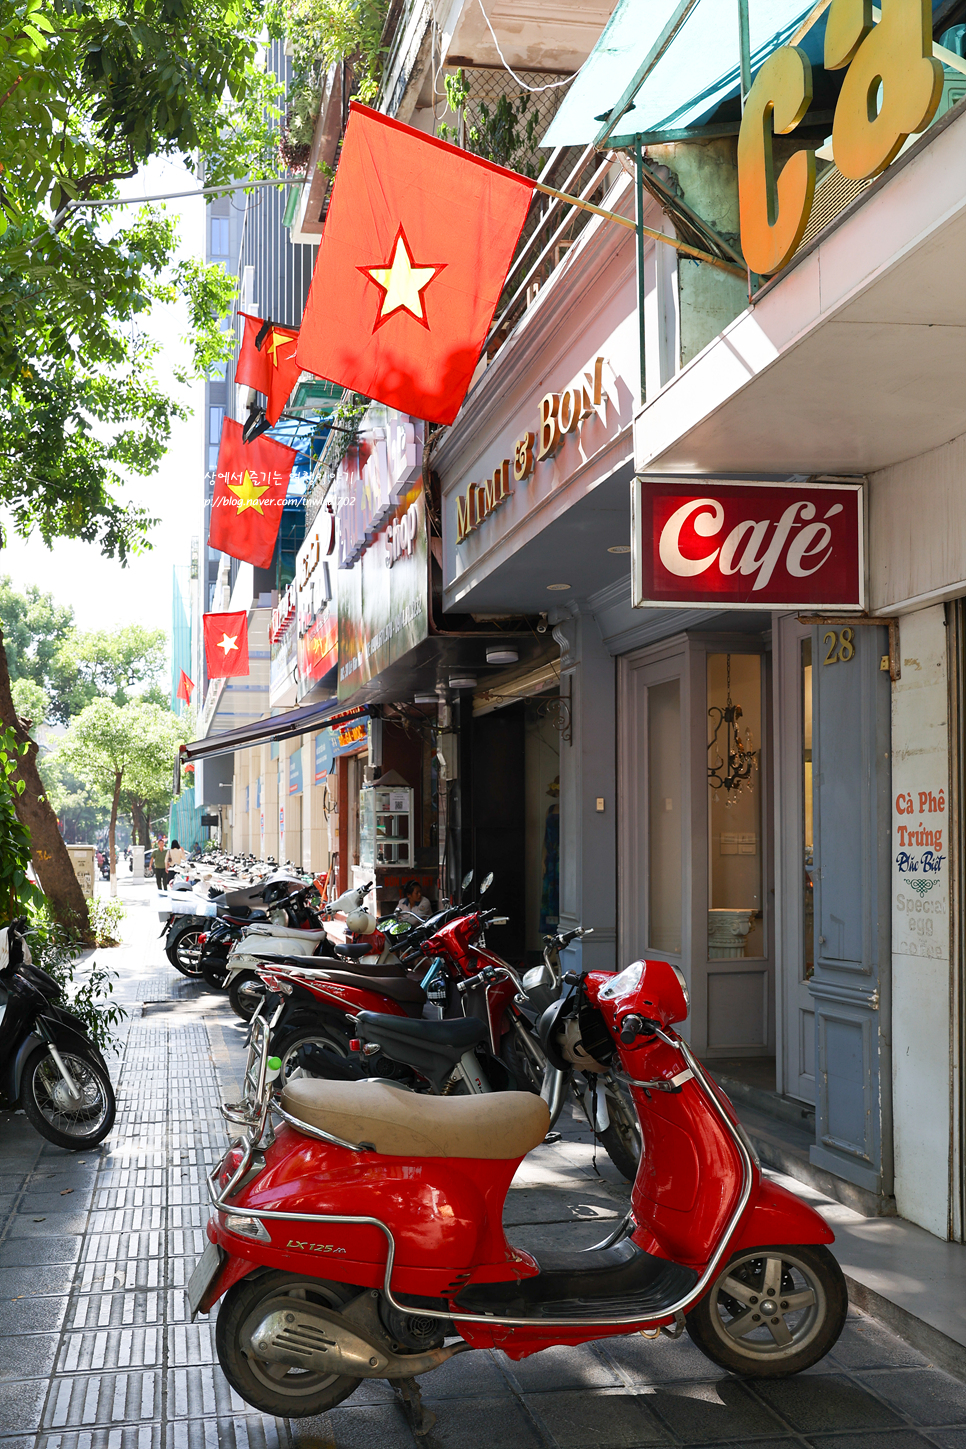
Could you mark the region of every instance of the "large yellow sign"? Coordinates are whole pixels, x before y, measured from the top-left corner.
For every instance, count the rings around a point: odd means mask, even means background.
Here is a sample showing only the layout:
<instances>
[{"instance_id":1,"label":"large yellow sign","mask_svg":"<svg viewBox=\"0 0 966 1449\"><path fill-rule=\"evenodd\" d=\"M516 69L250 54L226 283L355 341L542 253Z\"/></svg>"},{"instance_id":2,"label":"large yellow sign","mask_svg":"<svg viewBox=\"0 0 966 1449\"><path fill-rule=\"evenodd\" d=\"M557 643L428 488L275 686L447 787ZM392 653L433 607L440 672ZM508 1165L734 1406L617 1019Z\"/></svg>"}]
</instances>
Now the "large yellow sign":
<instances>
[{"instance_id":1,"label":"large yellow sign","mask_svg":"<svg viewBox=\"0 0 966 1449\"><path fill-rule=\"evenodd\" d=\"M824 56L827 71L848 67L833 116L832 149L837 170L850 179L869 179L883 172L910 135L924 130L933 118L942 93L943 67L932 55L930 0L881 0L881 19L874 25L872 0L833 0L828 12ZM769 276L785 265L797 248L808 223L815 187L815 152L805 149L794 152L776 179L772 153L772 135L791 133L804 117L812 98L811 66L800 48L786 45L774 53L761 68L747 97L738 140L739 203L742 252L751 271Z\"/></svg>"}]
</instances>

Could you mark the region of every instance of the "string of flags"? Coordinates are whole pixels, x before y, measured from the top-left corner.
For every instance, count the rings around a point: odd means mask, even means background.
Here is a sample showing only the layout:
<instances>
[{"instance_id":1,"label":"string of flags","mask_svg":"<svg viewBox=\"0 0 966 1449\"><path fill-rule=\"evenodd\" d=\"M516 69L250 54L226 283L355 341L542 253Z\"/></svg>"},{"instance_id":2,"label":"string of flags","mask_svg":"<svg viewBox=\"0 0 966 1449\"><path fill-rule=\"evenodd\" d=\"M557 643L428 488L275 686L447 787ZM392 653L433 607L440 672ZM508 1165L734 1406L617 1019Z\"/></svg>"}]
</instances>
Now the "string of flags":
<instances>
[{"instance_id":1,"label":"string of flags","mask_svg":"<svg viewBox=\"0 0 966 1449\"><path fill-rule=\"evenodd\" d=\"M445 425L452 422L465 398L506 279L536 184L532 181L353 101L308 299L300 328L284 327L246 312L236 380L263 395L266 405L252 409L245 426L230 418L223 420L208 544L235 558L264 568L271 564L296 451L264 435L278 421L303 370L410 415ZM203 616L209 678L248 674L247 616L221 613Z\"/></svg>"}]
</instances>

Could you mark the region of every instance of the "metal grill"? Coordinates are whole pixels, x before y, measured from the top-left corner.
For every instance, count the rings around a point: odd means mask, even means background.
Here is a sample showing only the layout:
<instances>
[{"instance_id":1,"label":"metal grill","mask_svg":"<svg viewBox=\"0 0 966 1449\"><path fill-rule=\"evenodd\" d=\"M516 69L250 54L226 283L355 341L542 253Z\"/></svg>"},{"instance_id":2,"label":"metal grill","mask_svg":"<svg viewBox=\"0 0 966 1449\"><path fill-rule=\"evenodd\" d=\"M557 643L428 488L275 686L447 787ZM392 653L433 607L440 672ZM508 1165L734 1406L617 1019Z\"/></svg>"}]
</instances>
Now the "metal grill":
<instances>
[{"instance_id":1,"label":"metal grill","mask_svg":"<svg viewBox=\"0 0 966 1449\"><path fill-rule=\"evenodd\" d=\"M525 144L505 160L496 158L513 169L533 175L538 174L548 153L539 148L539 140L544 135L567 93L568 87L558 85L551 89L533 93L522 90L516 80L503 68L493 69L476 68L463 71L470 94L465 110L466 129L475 128L482 133L486 126L483 107L492 119L503 97L512 105L517 118L515 126ZM559 81L563 78L556 74L530 71L516 72L526 85L536 87ZM528 123L533 117L537 118L533 128L534 145L526 146L526 134Z\"/></svg>"}]
</instances>

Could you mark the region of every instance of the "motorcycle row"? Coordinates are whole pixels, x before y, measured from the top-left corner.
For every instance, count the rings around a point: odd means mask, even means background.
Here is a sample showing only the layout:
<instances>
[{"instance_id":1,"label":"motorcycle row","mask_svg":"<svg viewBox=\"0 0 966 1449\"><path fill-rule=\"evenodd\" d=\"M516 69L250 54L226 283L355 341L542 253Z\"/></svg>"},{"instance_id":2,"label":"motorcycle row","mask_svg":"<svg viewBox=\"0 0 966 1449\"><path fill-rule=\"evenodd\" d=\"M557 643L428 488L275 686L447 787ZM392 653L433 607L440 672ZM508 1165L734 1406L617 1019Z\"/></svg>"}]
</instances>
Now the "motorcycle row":
<instances>
[{"instance_id":1,"label":"motorcycle row","mask_svg":"<svg viewBox=\"0 0 966 1449\"><path fill-rule=\"evenodd\" d=\"M691 1005L683 973L665 961L641 959L620 972L563 970L559 955L582 931L546 937L541 964L521 973L488 947L486 936L507 921L482 904L493 877L485 878L475 900L462 900L425 921L407 915L378 922L365 908L368 886L312 906L313 885L264 881L260 907L226 898L196 937L194 970L231 995L233 1008L251 1021L243 1097L221 1108L236 1135L207 1180L212 1205L207 1247L188 1284L192 1317L221 1301L215 1329L219 1364L237 1393L262 1412L294 1418L318 1415L349 1397L366 1378L386 1378L398 1388L418 1433L427 1433L431 1418L421 1407L418 1377L468 1349L498 1347L516 1360L550 1346L634 1333L690 1339L717 1365L746 1376L781 1377L806 1369L831 1350L849 1308L844 1277L828 1246L835 1236L813 1208L762 1175L760 1162L730 1103L676 1030ZM502 1224L506 1193L523 1157L543 1143L568 1099L577 1103L617 1167L633 1180L630 1210L602 1242L582 1252L527 1252L508 1243ZM334 918L343 917L346 941L334 939Z\"/></svg>"}]
</instances>

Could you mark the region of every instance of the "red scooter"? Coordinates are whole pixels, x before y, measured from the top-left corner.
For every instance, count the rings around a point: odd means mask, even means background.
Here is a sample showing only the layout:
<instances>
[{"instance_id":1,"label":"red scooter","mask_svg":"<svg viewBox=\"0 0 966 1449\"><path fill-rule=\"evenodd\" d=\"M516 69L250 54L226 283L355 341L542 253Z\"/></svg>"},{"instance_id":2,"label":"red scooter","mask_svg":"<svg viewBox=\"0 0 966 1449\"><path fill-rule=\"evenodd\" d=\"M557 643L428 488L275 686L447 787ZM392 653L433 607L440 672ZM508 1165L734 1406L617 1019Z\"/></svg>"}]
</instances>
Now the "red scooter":
<instances>
[{"instance_id":1,"label":"red scooter","mask_svg":"<svg viewBox=\"0 0 966 1449\"><path fill-rule=\"evenodd\" d=\"M667 962L638 961L619 974L592 972L577 980L570 999L586 1057L618 1061L639 1115L644 1147L627 1217L603 1243L582 1253L530 1253L509 1245L501 1224L505 1195L522 1157L543 1140L549 1122L546 1104L532 1092L442 1097L415 1095L385 1082L339 1083L299 1078L275 1098L265 1025L255 1021L244 1102L224 1112L245 1129L207 1180L214 1210L207 1229L210 1242L188 1285L191 1313L206 1312L222 1297L215 1338L220 1365L238 1394L262 1412L295 1418L319 1414L348 1397L365 1377L394 1379L411 1406L419 1403L415 1378L467 1349L499 1347L515 1360L548 1347L637 1332L689 1337L716 1363L745 1376L780 1377L805 1369L829 1352L846 1320L847 1294L842 1273L826 1246L834 1237L822 1217L788 1191L763 1179L756 1156L728 1101L671 1026L689 1011L683 976Z\"/></svg>"}]
</instances>

